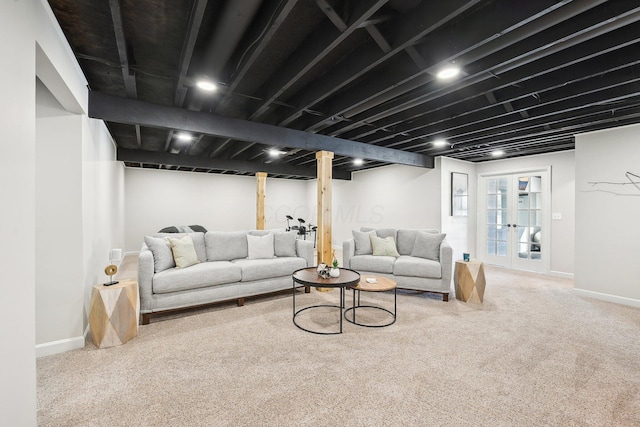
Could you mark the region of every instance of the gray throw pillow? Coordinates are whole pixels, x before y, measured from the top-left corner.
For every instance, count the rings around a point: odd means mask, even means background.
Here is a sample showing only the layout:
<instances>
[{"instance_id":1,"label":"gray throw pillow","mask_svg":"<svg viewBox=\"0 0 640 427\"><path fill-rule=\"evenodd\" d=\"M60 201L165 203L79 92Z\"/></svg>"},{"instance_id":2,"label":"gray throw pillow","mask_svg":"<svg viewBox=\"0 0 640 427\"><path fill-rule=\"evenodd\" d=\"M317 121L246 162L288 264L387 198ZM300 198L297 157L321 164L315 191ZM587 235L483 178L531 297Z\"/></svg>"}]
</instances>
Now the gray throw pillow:
<instances>
[{"instance_id":1,"label":"gray throw pillow","mask_svg":"<svg viewBox=\"0 0 640 427\"><path fill-rule=\"evenodd\" d=\"M368 255L372 254L372 248L370 238L370 236L377 236L376 231L374 230L365 232L354 230L352 232L355 244L355 255Z\"/></svg>"},{"instance_id":2,"label":"gray throw pillow","mask_svg":"<svg viewBox=\"0 0 640 427\"><path fill-rule=\"evenodd\" d=\"M248 232L244 231L227 232L215 231L208 231L205 235L207 261L228 261L236 259L242 259L248 256L247 236Z\"/></svg>"},{"instance_id":3,"label":"gray throw pillow","mask_svg":"<svg viewBox=\"0 0 640 427\"><path fill-rule=\"evenodd\" d=\"M149 236L145 236L144 239L147 246L153 254L154 268L155 273L163 271L167 269L175 267L175 263L170 245L166 238L160 238Z\"/></svg>"},{"instance_id":4,"label":"gray throw pillow","mask_svg":"<svg viewBox=\"0 0 640 427\"><path fill-rule=\"evenodd\" d=\"M411 256L424 258L436 261L439 261L440 246L447 234L438 234L421 231L416 234L415 242L411 252Z\"/></svg>"},{"instance_id":5,"label":"gray throw pillow","mask_svg":"<svg viewBox=\"0 0 640 427\"><path fill-rule=\"evenodd\" d=\"M274 235L274 241L275 257L297 257L296 246L296 232L275 232Z\"/></svg>"}]
</instances>

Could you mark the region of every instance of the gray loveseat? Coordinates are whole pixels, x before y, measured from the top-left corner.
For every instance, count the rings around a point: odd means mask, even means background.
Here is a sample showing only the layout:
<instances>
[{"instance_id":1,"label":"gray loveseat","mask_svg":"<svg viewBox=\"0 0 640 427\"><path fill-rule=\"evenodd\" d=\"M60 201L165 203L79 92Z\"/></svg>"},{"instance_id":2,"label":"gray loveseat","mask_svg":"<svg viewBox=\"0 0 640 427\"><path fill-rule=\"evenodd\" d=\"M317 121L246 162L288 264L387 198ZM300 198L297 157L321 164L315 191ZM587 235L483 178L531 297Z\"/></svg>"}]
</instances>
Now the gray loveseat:
<instances>
[{"instance_id":1,"label":"gray loveseat","mask_svg":"<svg viewBox=\"0 0 640 427\"><path fill-rule=\"evenodd\" d=\"M295 270L312 266L314 253L313 242L297 239L295 232L238 231L233 232L208 231L207 233L160 233L146 237L139 256L138 267L138 280L140 295L140 312L142 316L142 324L148 324L151 316L156 313L236 299L239 305L243 305L245 297L254 296L289 289L292 285L291 275ZM197 258L194 265L177 269L171 247L166 237L179 239L187 235L191 237ZM272 253L264 254L254 249L252 254L247 240L268 235L272 235Z\"/></svg>"},{"instance_id":2,"label":"gray loveseat","mask_svg":"<svg viewBox=\"0 0 640 427\"><path fill-rule=\"evenodd\" d=\"M436 230L397 229L375 229L363 227L360 231L353 231L354 237L343 242L343 265L364 274L382 275L394 279L397 283L398 288L429 292L442 294L443 301L448 301L451 286L452 270L452 248L444 239L445 235L441 234ZM384 239L391 237L396 244L397 253L393 255L375 255L370 241L371 235Z\"/></svg>"}]
</instances>

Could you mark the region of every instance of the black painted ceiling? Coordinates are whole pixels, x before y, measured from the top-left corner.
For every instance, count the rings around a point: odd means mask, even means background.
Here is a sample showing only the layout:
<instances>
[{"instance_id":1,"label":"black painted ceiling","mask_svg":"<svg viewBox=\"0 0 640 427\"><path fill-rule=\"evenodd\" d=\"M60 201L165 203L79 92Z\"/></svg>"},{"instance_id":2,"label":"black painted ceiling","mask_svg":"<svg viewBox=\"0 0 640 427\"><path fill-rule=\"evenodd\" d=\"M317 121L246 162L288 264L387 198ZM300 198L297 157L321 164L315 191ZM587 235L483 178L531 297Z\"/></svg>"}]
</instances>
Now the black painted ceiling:
<instances>
[{"instance_id":1,"label":"black painted ceiling","mask_svg":"<svg viewBox=\"0 0 640 427\"><path fill-rule=\"evenodd\" d=\"M491 152L503 149L505 158L572 149L576 133L640 122L640 2L636 0L446 0L356 0L48 0L86 76L92 91L336 137L431 156L441 155L476 162L494 159ZM272 159L266 144L199 134L188 144L178 142L175 129L106 122L121 153L137 153L136 161L124 161L128 166L163 168L234 174L253 174L255 170L239 170L238 164L290 165L315 171L315 151L278 146L286 154ZM349 171L380 166L385 162L366 160L363 166L354 166L350 157L335 156L334 171ZM458 77L443 82L434 76L441 67L453 62L463 70ZM207 95L193 85L203 75L219 83L218 91ZM158 153L176 153L184 166L160 164ZM269 176L304 178L284 171ZM435 139L446 139L445 146L434 146ZM206 167L207 159L216 159L215 168Z\"/></svg>"}]
</instances>

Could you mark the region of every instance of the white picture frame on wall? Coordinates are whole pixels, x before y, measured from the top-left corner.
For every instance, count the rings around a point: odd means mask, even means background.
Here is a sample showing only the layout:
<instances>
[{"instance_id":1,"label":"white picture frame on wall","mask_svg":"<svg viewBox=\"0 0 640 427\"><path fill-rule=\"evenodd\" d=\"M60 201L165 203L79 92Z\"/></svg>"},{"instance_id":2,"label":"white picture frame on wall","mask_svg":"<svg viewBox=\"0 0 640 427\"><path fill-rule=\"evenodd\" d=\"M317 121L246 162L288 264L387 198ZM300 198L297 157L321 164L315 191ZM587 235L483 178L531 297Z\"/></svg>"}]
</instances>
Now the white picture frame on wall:
<instances>
[{"instance_id":1,"label":"white picture frame on wall","mask_svg":"<svg viewBox=\"0 0 640 427\"><path fill-rule=\"evenodd\" d=\"M451 216L468 216L468 175L464 173L452 172L451 175Z\"/></svg>"}]
</instances>

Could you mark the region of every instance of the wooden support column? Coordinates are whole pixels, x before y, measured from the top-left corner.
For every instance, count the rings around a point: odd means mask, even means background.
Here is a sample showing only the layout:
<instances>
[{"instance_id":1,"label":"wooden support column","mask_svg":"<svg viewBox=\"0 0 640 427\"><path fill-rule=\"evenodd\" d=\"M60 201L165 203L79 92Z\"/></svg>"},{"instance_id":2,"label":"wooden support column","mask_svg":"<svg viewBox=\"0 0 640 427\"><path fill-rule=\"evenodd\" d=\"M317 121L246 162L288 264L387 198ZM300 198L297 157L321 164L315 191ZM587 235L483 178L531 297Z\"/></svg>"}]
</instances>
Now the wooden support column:
<instances>
[{"instance_id":1,"label":"wooden support column","mask_svg":"<svg viewBox=\"0 0 640 427\"><path fill-rule=\"evenodd\" d=\"M256 230L265 230L265 211L266 189L266 181L267 173L263 172L256 172L257 183L256 206Z\"/></svg>"},{"instance_id":2,"label":"wooden support column","mask_svg":"<svg viewBox=\"0 0 640 427\"><path fill-rule=\"evenodd\" d=\"M316 153L317 165L317 220L318 224L317 247L317 258L319 263L331 264L332 258L332 161L335 153L327 151L320 151Z\"/></svg>"}]
</instances>

